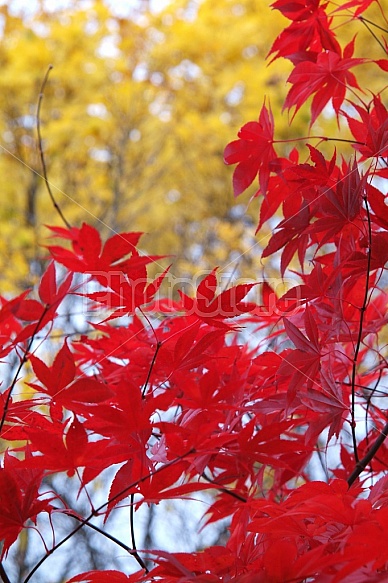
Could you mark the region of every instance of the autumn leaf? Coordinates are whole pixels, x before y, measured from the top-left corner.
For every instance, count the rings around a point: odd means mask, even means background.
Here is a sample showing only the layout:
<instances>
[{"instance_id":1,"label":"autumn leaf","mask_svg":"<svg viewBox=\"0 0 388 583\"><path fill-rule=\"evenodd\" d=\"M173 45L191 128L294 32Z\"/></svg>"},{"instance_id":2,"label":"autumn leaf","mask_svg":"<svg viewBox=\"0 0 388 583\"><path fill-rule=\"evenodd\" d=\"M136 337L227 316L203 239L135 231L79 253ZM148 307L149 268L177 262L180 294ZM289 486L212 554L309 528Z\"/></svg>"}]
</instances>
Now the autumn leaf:
<instances>
[{"instance_id":1,"label":"autumn leaf","mask_svg":"<svg viewBox=\"0 0 388 583\"><path fill-rule=\"evenodd\" d=\"M267 187L270 173L270 163L276 160L277 155L273 146L274 142L274 122L271 109L264 104L260 112L259 118L257 122L249 122L242 127L238 134L239 139L227 145L224 152L224 160L226 164L238 164L233 175L233 185L235 197L239 195L249 187L257 175L259 179L260 192L265 195L267 191Z\"/></svg>"},{"instance_id":2,"label":"autumn leaf","mask_svg":"<svg viewBox=\"0 0 388 583\"><path fill-rule=\"evenodd\" d=\"M331 27L333 18L328 16L326 10L328 3L319 0L290 2L289 0L277 0L271 5L273 9L279 10L284 16L292 21L291 25L284 29L275 40L268 55L276 54L273 59L281 57L290 59L296 65L298 62L312 60L317 53L328 50L339 53L340 47L334 32Z\"/></svg>"},{"instance_id":3,"label":"autumn leaf","mask_svg":"<svg viewBox=\"0 0 388 583\"><path fill-rule=\"evenodd\" d=\"M310 96L314 96L311 105L311 116L310 127L312 126L326 105L331 102L338 119L339 112L346 95L347 87L361 90L355 76L349 69L365 62L364 58L352 58L354 47L354 38L344 49L343 56L331 50L327 50L318 54L315 62L306 61L297 64L287 80L292 85L285 100L283 109L289 110L295 106L293 117Z\"/></svg>"},{"instance_id":4,"label":"autumn leaf","mask_svg":"<svg viewBox=\"0 0 388 583\"><path fill-rule=\"evenodd\" d=\"M241 284L224 291L220 294L216 295L217 282L216 277L216 273L217 267L211 273L202 280L197 289L197 293L195 299L191 298L182 292L179 292L186 312L204 321L210 325L226 329L231 327L228 324L224 323L224 319L235 317L250 311L254 308L254 304L242 302L243 299L256 284Z\"/></svg>"},{"instance_id":5,"label":"autumn leaf","mask_svg":"<svg viewBox=\"0 0 388 583\"><path fill-rule=\"evenodd\" d=\"M27 521L31 520L34 524L38 515L43 512L50 513L52 509L50 502L52 499L45 498L39 499L39 494L38 490L43 478L43 470L33 469L28 468L23 462L6 451L4 458L3 466L0 469L0 493L1 499L6 500L6 504L1 506L0 511L0 537L3 541L3 545L1 555L2 559L6 556L10 547L16 540L20 532L25 528Z\"/></svg>"},{"instance_id":6,"label":"autumn leaf","mask_svg":"<svg viewBox=\"0 0 388 583\"><path fill-rule=\"evenodd\" d=\"M362 159L366 159L370 157L381 157L383 158L388 156L388 113L386 108L382 102L380 96L374 96L372 103L366 109L354 103L352 105L360 116L361 120L357 120L346 112L343 113L348 123L351 132L356 141L353 145L354 149L362 154Z\"/></svg>"}]
</instances>

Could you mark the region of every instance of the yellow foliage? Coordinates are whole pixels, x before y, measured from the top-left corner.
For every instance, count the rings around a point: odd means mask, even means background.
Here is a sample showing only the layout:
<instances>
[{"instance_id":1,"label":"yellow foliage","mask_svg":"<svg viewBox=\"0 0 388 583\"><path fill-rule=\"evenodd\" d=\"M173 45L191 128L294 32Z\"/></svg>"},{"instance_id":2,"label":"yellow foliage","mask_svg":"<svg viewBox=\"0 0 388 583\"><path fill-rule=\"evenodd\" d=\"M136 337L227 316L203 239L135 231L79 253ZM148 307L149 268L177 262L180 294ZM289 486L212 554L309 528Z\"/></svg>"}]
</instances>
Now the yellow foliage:
<instances>
[{"instance_id":1,"label":"yellow foliage","mask_svg":"<svg viewBox=\"0 0 388 583\"><path fill-rule=\"evenodd\" d=\"M265 96L270 100L276 119L278 138L286 139L298 133L306 118L306 109L299 112L291 135L287 116L279 111L285 95L289 63L280 59L268 67L265 58L276 35L287 22L263 0L205 0L198 2L175 0L159 13L136 9L129 18L118 17L102 0L92 0L85 9L82 3L70 2L67 10L46 10L16 16L9 0L0 9L5 22L0 49L0 131L1 141L0 172L6 179L2 181L0 216L0 288L6 290L31 283L37 275L30 265L34 257L46 254L37 248L47 234L41 224L58 224L59 220L49 199L42 180L36 141L36 109L41 83L50 63L54 66L44 95L41 118L45 153L52 190L67 220L75 226L86 220L99 227L105 237L119 230L141 230L147 233L143 240L148 252L176 256L175 273L190 275L197 270L233 264L237 275L261 274L260 241L247 234L247 224L253 234L257 210L255 203L249 208L245 225L234 218L248 202L253 189L238 201L233 200L231 181L232 170L224 166L222 156L225 145L233 139L242 124L257 117ZM354 33L341 20L338 33L350 39ZM360 25L360 41L367 38L368 32ZM337 130L335 120L329 122L334 134Z\"/></svg>"}]
</instances>

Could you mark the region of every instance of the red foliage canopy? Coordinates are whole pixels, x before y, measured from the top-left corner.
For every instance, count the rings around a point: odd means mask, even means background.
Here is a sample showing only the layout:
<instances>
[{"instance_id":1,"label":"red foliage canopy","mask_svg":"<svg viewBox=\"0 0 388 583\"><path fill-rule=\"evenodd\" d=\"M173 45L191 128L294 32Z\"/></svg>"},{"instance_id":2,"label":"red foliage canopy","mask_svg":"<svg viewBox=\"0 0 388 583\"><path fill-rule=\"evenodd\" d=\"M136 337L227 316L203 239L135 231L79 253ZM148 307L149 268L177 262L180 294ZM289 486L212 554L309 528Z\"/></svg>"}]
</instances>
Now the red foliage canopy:
<instances>
[{"instance_id":1,"label":"red foliage canopy","mask_svg":"<svg viewBox=\"0 0 388 583\"><path fill-rule=\"evenodd\" d=\"M153 566L148 568L134 542L131 548L116 540L134 559L133 573L91 571L72 577L67 583L85 582L244 583L346 582L350 583L387 581L388 569L387 423L385 410L387 357L383 332L387 322L387 293L384 287L388 257L388 212L383 182L387 177L387 110L382 95L374 95L368 104L352 68L367 61L362 57L354 58L355 40L342 48L337 40L328 2L278 0L272 5L292 22L274 42L269 54L291 60L290 89L283 107L298 110L312 97L310 128L330 102L340 127L350 128L349 155L326 157L310 136L308 158L302 162L295 147L285 159L277 151L274 121L269 105L263 104L258 121L247 122L225 150L226 164L237 164L232 182L237 197L257 178L261 203L259 228L269 221L277 221L262 258L279 258L282 277L297 258L300 265L293 287L278 298L269 283L261 281L262 301L245 301L255 284L241 284L218 292L216 268L200 282L193 298L181 292L179 300L157 297L167 271L149 283L146 268L160 259L139 252L140 233L117 233L103 244L96 228L89 226L51 229L65 244L48 246L52 257L35 295L25 292L12 300L2 299L0 309L1 358L16 357L19 363L12 381L2 390L0 431L5 446L0 478L1 575L6 582L7 551L25 528L39 529L40 515L62 514L78 522L64 539L44 543L42 559L24 580L28 583L47 558L82 527L91 526L103 536L111 536L93 522L95 517L107 518L122 501L129 501L132 520L138 507L211 489L215 497L206 514L208 524L228 517L230 534L225 546L212 546L196 553L170 553L152 548ZM47 343L61 303L71 294L78 294L87 305L104 312L102 321L92 325L93 332L62 342L50 362L36 337L43 334ZM103 502L90 499L90 514L84 516L47 491L46 479L57 472L69 475L81 492L108 467L117 467ZM321 458L334 444L339 460L323 462L326 481L313 480L310 461ZM353 1L341 6L349 19L357 19L372 2ZM26 372L33 396L21 400L15 389ZM94 289L81 290L74 274L86 276ZM251 341L242 341L241 326L249 326ZM387 71L388 59L380 59L376 65Z\"/></svg>"}]
</instances>

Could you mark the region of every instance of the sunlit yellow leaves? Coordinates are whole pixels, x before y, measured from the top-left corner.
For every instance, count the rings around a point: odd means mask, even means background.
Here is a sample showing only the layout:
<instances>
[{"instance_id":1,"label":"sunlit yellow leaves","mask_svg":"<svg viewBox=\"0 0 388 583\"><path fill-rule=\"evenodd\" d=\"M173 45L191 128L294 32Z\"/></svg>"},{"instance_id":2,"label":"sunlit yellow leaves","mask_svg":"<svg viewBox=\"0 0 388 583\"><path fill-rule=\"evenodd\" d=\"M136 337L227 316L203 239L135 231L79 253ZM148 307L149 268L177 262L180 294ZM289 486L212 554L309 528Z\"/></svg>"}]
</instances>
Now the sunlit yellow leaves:
<instances>
[{"instance_id":1,"label":"sunlit yellow leaves","mask_svg":"<svg viewBox=\"0 0 388 583\"><path fill-rule=\"evenodd\" d=\"M0 158L2 181L0 223L8 223L0 232L0 248L8 250L0 256L0 285L5 289L32 280L31 259L40 253L34 245L47 235L40 225L59 222L44 186L36 142L36 109L41 83L50 63L54 66L43 99L41 120L45 154L52 190L68 221L75 225L86 219L99 227L104 236L118 229L147 231L144 242L149 252L176 255L176 273L197 262L198 253L190 250L200 248L201 266L208 269L231 260L244 252L237 274L248 270L249 254L234 221L231 170L223 165L222 152L244 122L256 119L267 94L275 115L278 138L287 139L299 131L298 118L290 135L287 115L280 114L290 67L288 62L280 59L268 67L265 59L274 38L284 25L283 16L270 10L270 4L263 0L204 0L198 3L181 0L171 1L162 12L150 12L146 2L133 8L131 17L118 16L101 0L94 0L84 7L82 3L70 2L65 10L30 12L24 17L12 10L10 0L0 9L4 19L4 31L0 51L0 143L3 149ZM246 207L255 190L253 186L242 201ZM213 232L220 238L215 249L209 242ZM351 34L345 26L339 26L338 34ZM248 212L255 216L257 212L254 201ZM302 124L305 112L301 110L299 119Z\"/></svg>"}]
</instances>

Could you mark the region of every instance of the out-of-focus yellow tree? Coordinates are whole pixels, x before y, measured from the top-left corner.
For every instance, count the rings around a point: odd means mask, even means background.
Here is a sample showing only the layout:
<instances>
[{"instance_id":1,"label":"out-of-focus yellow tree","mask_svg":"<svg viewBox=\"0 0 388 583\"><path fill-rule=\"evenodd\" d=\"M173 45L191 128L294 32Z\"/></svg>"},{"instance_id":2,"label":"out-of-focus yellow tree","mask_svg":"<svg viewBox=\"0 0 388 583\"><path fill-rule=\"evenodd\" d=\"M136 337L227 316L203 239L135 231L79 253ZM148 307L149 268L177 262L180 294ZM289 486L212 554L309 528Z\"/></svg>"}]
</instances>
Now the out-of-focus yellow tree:
<instances>
[{"instance_id":1,"label":"out-of-focus yellow tree","mask_svg":"<svg viewBox=\"0 0 388 583\"><path fill-rule=\"evenodd\" d=\"M259 254L253 246L261 242L247 235L246 222L251 219L245 214L250 194L234 203L231 186L231 171L222 164L223 149L244 122L256 119L266 94L276 115L277 137L288 138L288 116L279 114L286 88L287 62L277 61L269 67L265 59L273 39L284 23L278 12L273 12L266 0L177 0L168 2L163 10L153 10L151 1L130 2L126 13L118 13L114 2L69 0L53 8L53 3L38 2L34 8L16 11L16 2L8 0L0 8L2 27L0 93L1 182L0 229L0 284L2 290L30 283L39 271L39 257L45 254L38 246L47 234L42 225L59 222L43 183L36 140L36 109L41 84L49 64L55 66L45 90L41 117L44 151L53 192L67 220L73 225L85 220L99 227L105 235L110 230L140 230L148 233L143 240L148 252L173 255L177 259L174 271L182 276L218 265L229 266L226 271L252 275L260 269Z\"/></svg>"},{"instance_id":2,"label":"out-of-focus yellow tree","mask_svg":"<svg viewBox=\"0 0 388 583\"><path fill-rule=\"evenodd\" d=\"M1 185L0 276L2 289L28 284L39 269L37 244L48 234L40 225L59 222L44 186L36 140L36 108L42 80L50 63L54 66L44 94L41 120L45 156L53 192L65 216L72 225L86 220L100 226L102 230L145 230L144 244L149 252L175 255L179 273L193 272L194 266L206 268L216 263L224 263L251 244L242 237L245 228L237 219L241 206L233 210L230 170L224 167L222 157L224 147L244 121L256 117L265 94L272 93L274 102L284 89L286 74L266 67L264 58L275 30L281 26L265 1L208 0L201 2L182 0L169 3L164 10L155 13L147 2L140 2L122 16L101 0L86 2L68 1L62 9L46 9L43 1L36 9L17 11L15 3L10 0L1 7L2 41L0 48L0 131L2 150L0 158Z\"/></svg>"}]
</instances>

